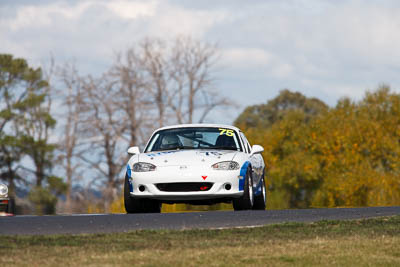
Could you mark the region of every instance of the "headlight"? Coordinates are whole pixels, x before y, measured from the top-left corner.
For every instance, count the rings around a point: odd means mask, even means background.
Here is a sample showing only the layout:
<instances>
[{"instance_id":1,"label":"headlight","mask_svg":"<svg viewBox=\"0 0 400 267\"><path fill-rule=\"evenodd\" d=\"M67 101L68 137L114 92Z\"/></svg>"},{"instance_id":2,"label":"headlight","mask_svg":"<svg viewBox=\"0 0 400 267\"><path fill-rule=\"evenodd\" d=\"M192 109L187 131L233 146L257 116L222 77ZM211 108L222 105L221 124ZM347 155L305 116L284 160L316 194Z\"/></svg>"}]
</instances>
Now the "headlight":
<instances>
[{"instance_id":1,"label":"headlight","mask_svg":"<svg viewBox=\"0 0 400 267\"><path fill-rule=\"evenodd\" d=\"M8 188L5 184L1 184L0 182L0 197L7 197L8 195Z\"/></svg>"},{"instance_id":2,"label":"headlight","mask_svg":"<svg viewBox=\"0 0 400 267\"><path fill-rule=\"evenodd\" d=\"M216 163L212 165L212 168L215 170L235 170L239 169L239 164L237 162L233 161L225 161L217 163Z\"/></svg>"},{"instance_id":3,"label":"headlight","mask_svg":"<svg viewBox=\"0 0 400 267\"><path fill-rule=\"evenodd\" d=\"M143 162L138 162L133 165L133 172L143 172L154 171L156 168L156 166L152 164Z\"/></svg>"}]
</instances>

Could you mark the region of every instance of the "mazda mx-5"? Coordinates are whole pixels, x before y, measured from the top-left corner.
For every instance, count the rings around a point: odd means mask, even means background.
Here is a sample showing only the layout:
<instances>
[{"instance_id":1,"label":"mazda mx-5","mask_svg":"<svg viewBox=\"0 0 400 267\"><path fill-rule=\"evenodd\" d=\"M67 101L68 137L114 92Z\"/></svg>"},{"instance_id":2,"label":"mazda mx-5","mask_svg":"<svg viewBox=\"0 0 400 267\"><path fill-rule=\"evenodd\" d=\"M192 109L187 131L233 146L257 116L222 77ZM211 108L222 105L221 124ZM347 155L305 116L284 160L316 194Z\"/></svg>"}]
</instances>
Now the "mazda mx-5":
<instances>
[{"instance_id":1,"label":"mazda mx-5","mask_svg":"<svg viewBox=\"0 0 400 267\"><path fill-rule=\"evenodd\" d=\"M234 210L258 209L265 210L266 202L266 193L264 177L265 173L265 165L261 154L264 149L259 145L251 146L241 130L233 126L210 124L186 124L160 128L152 134L143 152L141 154L138 147L131 147L127 150L131 157L128 163L125 179L124 194L125 208L127 213L160 212L161 203L184 203L204 205L225 202L232 202Z\"/></svg>"}]
</instances>

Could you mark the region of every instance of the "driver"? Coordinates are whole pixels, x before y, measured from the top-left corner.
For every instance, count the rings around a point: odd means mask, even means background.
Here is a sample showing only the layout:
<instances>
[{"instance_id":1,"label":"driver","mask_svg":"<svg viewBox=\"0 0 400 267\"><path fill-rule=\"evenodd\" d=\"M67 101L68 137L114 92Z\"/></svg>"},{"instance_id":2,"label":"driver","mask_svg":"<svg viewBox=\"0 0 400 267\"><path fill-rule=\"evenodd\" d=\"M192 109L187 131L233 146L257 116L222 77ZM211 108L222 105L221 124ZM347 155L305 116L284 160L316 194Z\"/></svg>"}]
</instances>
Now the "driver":
<instances>
[{"instance_id":1,"label":"driver","mask_svg":"<svg viewBox=\"0 0 400 267\"><path fill-rule=\"evenodd\" d=\"M168 135L164 136L161 142L160 148L163 149L171 149L176 148L182 146L182 144L179 139L178 136L174 135Z\"/></svg>"}]
</instances>

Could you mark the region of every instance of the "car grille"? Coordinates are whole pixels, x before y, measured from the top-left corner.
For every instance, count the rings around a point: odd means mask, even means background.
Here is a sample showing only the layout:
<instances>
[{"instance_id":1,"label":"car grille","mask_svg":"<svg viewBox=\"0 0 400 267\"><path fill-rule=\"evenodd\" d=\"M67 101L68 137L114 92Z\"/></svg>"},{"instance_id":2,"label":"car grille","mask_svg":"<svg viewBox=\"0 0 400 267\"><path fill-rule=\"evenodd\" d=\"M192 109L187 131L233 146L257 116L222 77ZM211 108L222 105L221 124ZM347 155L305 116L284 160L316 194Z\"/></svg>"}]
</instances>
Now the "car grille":
<instances>
[{"instance_id":1,"label":"car grille","mask_svg":"<svg viewBox=\"0 0 400 267\"><path fill-rule=\"evenodd\" d=\"M205 182L187 182L185 183L163 183L155 184L157 188L161 191L168 192L185 192L202 191L206 191L210 190L213 185L213 183Z\"/></svg>"}]
</instances>

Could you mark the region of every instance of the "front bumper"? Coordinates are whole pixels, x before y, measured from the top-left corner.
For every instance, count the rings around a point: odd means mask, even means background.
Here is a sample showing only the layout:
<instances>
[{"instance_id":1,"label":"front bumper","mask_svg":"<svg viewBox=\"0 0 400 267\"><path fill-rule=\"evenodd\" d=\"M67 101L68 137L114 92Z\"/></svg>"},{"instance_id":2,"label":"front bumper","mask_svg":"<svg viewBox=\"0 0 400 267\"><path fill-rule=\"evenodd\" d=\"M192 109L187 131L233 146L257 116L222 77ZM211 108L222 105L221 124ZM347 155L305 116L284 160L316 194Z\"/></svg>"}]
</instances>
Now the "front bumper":
<instances>
[{"instance_id":1,"label":"front bumper","mask_svg":"<svg viewBox=\"0 0 400 267\"><path fill-rule=\"evenodd\" d=\"M8 198L0 198L0 216L12 216L14 215L7 212L9 211L10 199Z\"/></svg>"},{"instance_id":2,"label":"front bumper","mask_svg":"<svg viewBox=\"0 0 400 267\"><path fill-rule=\"evenodd\" d=\"M169 166L167 167L158 167L156 171L146 172L132 172L130 177L129 177L131 196L137 198L148 198L169 201L201 200L205 200L223 198L237 198L243 195L243 191L239 190L239 180L244 178L240 176L240 170L233 170L227 171L206 169L198 167L189 167L183 170L178 166ZM181 192L161 191L157 184L165 183L206 183L212 183L212 187L204 191L193 191Z\"/></svg>"}]
</instances>

